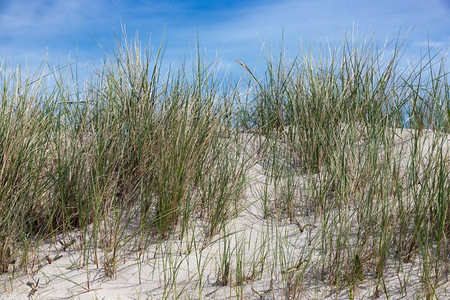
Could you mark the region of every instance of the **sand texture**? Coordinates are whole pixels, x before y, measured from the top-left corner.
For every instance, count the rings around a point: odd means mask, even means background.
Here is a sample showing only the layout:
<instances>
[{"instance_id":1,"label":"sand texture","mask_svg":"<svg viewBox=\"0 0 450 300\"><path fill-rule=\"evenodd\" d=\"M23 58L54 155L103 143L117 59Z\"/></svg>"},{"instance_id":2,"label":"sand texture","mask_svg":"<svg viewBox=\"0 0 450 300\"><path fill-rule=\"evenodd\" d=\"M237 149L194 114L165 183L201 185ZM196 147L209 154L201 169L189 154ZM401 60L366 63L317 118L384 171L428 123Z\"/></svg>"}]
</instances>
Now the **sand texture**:
<instances>
[{"instance_id":1,"label":"sand texture","mask_svg":"<svg viewBox=\"0 0 450 300\"><path fill-rule=\"evenodd\" d=\"M190 225L189 231L180 241L176 235L164 240L150 239L145 251L137 251L134 238L127 239L115 261L117 268L113 274L109 273L107 261L111 254L103 249L84 249L80 253L78 245L84 234L79 232L42 242L35 258L36 263L28 268L28 274L22 271L0 275L1 286L0 299L216 299L347 299L351 298L358 299L412 299L424 297L424 288L421 282L423 266L419 255L414 256L410 261L399 265L394 255L387 260L382 282L378 281L370 270L363 269L360 280L352 285L332 284L332 276L323 271L322 242L324 216L338 221L338 213L333 211L322 215L308 212L308 200L312 197L309 190L312 179L321 173L312 175L298 174L289 178L293 193L287 186L287 179L280 179L276 184L267 176L267 169L273 166L264 155L257 154L265 138L250 134L241 134L241 149L249 160L247 180L242 200L236 207L236 213L218 233L209 238L205 238L205 224L200 219ZM401 172L408 172L409 156L401 153L408 153L414 131L395 129L395 147L392 163L397 161ZM450 136L438 136L430 131L424 131L419 141L422 146L422 163L435 158L433 143L437 139L445 145L444 158L449 159ZM435 293L440 299L446 299L450 294L448 275L438 278ZM289 196L294 198L296 204L293 215L284 215L284 207L279 207L280 199ZM349 222L356 233L358 225L356 215L352 214L353 206L349 205L347 209L349 218L340 222ZM283 161L281 153L278 163L290 168L297 168L294 162ZM363 138L360 144L361 148L352 151L366 151ZM379 154L381 158L385 154L381 148ZM419 177L422 169L419 165L417 171ZM134 224L128 224L130 233Z\"/></svg>"}]
</instances>

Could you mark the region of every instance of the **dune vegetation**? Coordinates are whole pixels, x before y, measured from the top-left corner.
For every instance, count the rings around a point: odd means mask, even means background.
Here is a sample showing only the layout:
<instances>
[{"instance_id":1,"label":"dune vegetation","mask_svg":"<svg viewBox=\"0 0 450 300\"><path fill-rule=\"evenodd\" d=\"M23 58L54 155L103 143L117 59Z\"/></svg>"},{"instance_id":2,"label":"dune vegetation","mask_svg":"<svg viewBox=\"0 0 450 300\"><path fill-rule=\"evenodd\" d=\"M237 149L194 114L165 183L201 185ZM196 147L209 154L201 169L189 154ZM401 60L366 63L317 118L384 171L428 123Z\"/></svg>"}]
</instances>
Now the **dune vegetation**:
<instances>
[{"instance_id":1,"label":"dune vegetation","mask_svg":"<svg viewBox=\"0 0 450 300\"><path fill-rule=\"evenodd\" d=\"M450 292L449 278L450 258L450 94L447 58L431 48L418 61L406 61L401 39L379 44L375 39L347 39L327 52L312 48L301 49L296 57L287 57L283 51L266 54L263 73L238 60L243 75L240 79L220 73L216 63L208 63L199 50L192 63L162 74L163 46L153 49L125 36L83 84L76 82L76 65L50 71L45 67L32 74L23 74L21 67L10 69L4 62L0 67L0 296L46 298L56 294L74 297L117 297L118 291L102 291L101 286L125 276L130 280L131 298L295 299L406 297L442 299Z\"/></svg>"}]
</instances>

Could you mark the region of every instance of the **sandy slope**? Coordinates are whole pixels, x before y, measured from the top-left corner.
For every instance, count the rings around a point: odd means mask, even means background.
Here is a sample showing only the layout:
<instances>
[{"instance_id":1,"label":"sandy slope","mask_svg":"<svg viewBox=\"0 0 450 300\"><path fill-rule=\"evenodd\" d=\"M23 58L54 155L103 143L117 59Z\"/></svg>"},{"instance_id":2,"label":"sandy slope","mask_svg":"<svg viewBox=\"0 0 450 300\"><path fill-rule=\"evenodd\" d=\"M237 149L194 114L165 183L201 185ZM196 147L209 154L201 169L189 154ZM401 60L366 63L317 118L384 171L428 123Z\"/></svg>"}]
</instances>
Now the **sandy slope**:
<instances>
[{"instance_id":1,"label":"sandy slope","mask_svg":"<svg viewBox=\"0 0 450 300\"><path fill-rule=\"evenodd\" d=\"M202 223L198 223L183 241L173 239L160 244L151 244L147 251L140 256L136 253L130 253L119 259L117 272L114 278L107 277L101 263L98 267L91 261L94 250L90 249L88 268L84 267L81 256L77 250L77 243L64 247L71 240L67 236L63 241L41 245L41 266L36 266L33 273L18 275L14 278L7 274L1 275L0 298L5 299L130 299L158 299L168 296L172 299L178 296L182 299L228 299L240 296L245 299L284 299L289 280L296 274L304 274L305 278L296 296L301 299L349 298L348 291L336 291L319 279L320 265L316 263L320 247L317 236L320 232L321 220L298 215L295 222L281 221L273 215L265 220L261 200L267 181L263 171L263 162L254 159L248 175L249 180L246 188L240 213L228 223L223 232L204 245L202 234ZM420 271L420 261L414 260L399 273L395 272L395 266L391 263L386 272L385 289L392 298L421 298ZM374 295L375 281L368 275L358 285L353 295L357 298L368 298ZM398 147L407 147L413 131L398 130ZM258 144L257 138L243 134L242 139L247 140L245 150L250 154L256 151ZM426 155L432 157L431 142L434 133L426 132L423 136ZM444 279L437 293L444 298L450 294L450 283ZM300 198L304 194L303 178L299 177L296 181ZM269 185L266 190L272 205L276 203L276 195ZM223 276L227 265L223 263L226 257L231 257L228 261L230 276ZM406 281L409 285L403 289L400 284ZM51 259L58 258L50 264L45 255ZM73 238L77 239L80 234L73 232ZM450 136L445 143L450 144ZM99 258L103 254L98 250ZM387 297L381 293L381 298Z\"/></svg>"}]
</instances>

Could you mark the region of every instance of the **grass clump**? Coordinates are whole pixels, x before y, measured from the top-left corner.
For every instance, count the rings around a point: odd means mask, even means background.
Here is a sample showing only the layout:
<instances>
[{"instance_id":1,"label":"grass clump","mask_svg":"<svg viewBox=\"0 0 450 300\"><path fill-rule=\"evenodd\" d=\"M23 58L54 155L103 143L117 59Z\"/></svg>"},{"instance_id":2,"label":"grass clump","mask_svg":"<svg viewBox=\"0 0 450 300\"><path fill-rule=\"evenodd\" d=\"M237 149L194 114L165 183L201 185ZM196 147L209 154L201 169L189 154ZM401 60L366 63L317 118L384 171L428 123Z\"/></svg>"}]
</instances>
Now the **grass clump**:
<instances>
[{"instance_id":1,"label":"grass clump","mask_svg":"<svg viewBox=\"0 0 450 300\"><path fill-rule=\"evenodd\" d=\"M448 117L448 74L445 68L445 60L439 61L434 57L425 57L417 64L407 69L400 68L400 42L386 43L380 51L373 40L345 42L340 48L331 51L328 58L320 54L304 53L289 62L281 51L277 59L268 56L266 76L259 81L246 65L241 64L257 82L255 99L247 108L253 112L252 129L266 137L265 160L270 160L267 176L273 180L273 189L288 193L285 183L290 182L298 197L278 197L273 201L287 201L284 205L279 203L292 224L296 217L312 215L321 220L320 255L320 278L337 286L361 281L368 276L377 278L375 295L380 294L379 285L383 280L388 261L392 258L400 268L418 255L427 262L422 270L425 277L431 275L430 265L434 265L433 278L445 277L448 272L448 251L441 247L443 242L448 250L448 230L439 224L449 223L448 204L450 185L449 174ZM306 181L303 189L311 192L307 197L300 197L302 192L296 189L296 179ZM430 297L437 283L427 278L425 288Z\"/></svg>"},{"instance_id":2,"label":"grass clump","mask_svg":"<svg viewBox=\"0 0 450 300\"><path fill-rule=\"evenodd\" d=\"M0 236L8 257L17 252L10 249L21 240L25 246L44 238L77 230L84 232L82 247L107 247L111 252L129 236L140 236L142 246L153 236L167 237L177 228L181 228L181 235L187 230L191 220L201 216L208 224L207 235L211 237L234 212L243 187L244 165L232 147L233 139L224 139L222 129L227 120L225 113L227 107L216 101L219 89L213 74L199 64L193 82L184 71L174 76L161 79L159 73L162 48L158 50L152 62L150 49L142 50L138 40L123 39L113 57L108 56L103 66L89 84L88 90L73 97L63 76L55 76L56 87L49 92L44 87L43 76L20 82L20 73L12 73L9 78L4 73L1 111L2 145L2 189ZM127 231L136 217L140 220L135 230Z\"/></svg>"}]
</instances>

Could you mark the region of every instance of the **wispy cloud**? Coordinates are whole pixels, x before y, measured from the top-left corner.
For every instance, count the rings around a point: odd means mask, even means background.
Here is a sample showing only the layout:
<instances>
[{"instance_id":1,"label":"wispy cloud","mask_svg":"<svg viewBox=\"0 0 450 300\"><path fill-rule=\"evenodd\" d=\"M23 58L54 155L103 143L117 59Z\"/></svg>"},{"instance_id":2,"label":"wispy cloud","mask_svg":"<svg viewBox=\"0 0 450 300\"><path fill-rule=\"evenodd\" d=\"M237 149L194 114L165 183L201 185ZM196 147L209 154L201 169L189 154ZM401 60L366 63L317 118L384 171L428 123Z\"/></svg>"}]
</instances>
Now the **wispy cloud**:
<instances>
[{"instance_id":1,"label":"wispy cloud","mask_svg":"<svg viewBox=\"0 0 450 300\"><path fill-rule=\"evenodd\" d=\"M427 49L429 48L434 49L432 48L437 49L439 48L444 50L450 48L450 36L447 36L446 39L438 40L440 41L434 40L428 40L416 41L414 44L414 45Z\"/></svg>"},{"instance_id":2,"label":"wispy cloud","mask_svg":"<svg viewBox=\"0 0 450 300\"><path fill-rule=\"evenodd\" d=\"M102 14L104 3L103 1L90 1L86 0L72 1L57 0L55 1L43 1L45 0L31 1L20 0L18 1L11 1L0 13L0 24L2 27L3 34L16 35L58 35L65 34L87 28L102 18Z\"/></svg>"},{"instance_id":3,"label":"wispy cloud","mask_svg":"<svg viewBox=\"0 0 450 300\"><path fill-rule=\"evenodd\" d=\"M390 0L374 1L326 0L236 1L203 1L183 1L179 0L159 1L80 0L76 1L52 0L42 0L28 1L24 0L8 1L0 0L0 55L17 59L26 56L35 58L48 52L51 59L64 60L68 54L77 52L80 60L95 60L103 54L95 39L107 46L113 43L112 34L120 35L121 22L126 25L128 33L133 34L136 30L144 40L151 34L153 42L158 43L165 27L167 34L166 60L178 60L190 55L198 32L201 44L206 47L212 56L219 50L225 63L232 63L236 59L256 61L262 42L277 49L283 36L284 46L294 52L300 47L300 42L312 42L342 40L344 30L351 31L354 26L364 35L375 33L378 39L384 40L388 36L394 39L399 31L405 35L411 27L416 27L410 37L411 50L425 46L422 41L431 40L436 47L448 47L450 22L448 18L450 7L447 0Z\"/></svg>"}]
</instances>

